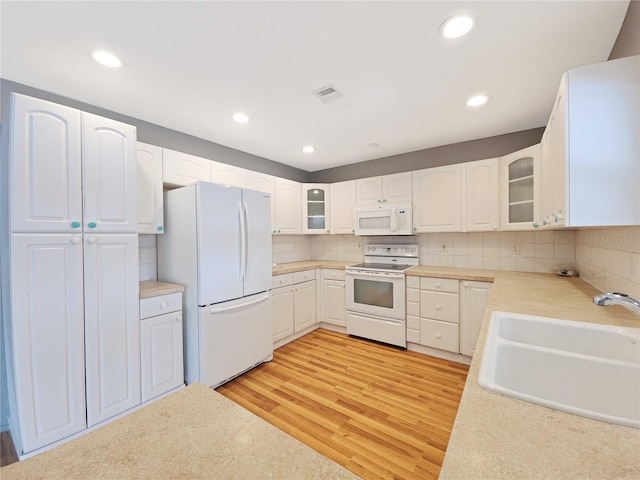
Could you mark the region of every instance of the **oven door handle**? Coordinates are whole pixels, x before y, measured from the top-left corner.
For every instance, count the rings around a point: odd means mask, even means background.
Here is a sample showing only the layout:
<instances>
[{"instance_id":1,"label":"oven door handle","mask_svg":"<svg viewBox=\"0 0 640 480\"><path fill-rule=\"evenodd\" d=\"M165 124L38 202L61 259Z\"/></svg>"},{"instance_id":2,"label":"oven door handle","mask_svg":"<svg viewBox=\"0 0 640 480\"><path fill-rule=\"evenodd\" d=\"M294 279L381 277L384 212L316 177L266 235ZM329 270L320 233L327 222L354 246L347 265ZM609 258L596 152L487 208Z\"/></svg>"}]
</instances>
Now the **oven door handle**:
<instances>
[{"instance_id":1,"label":"oven door handle","mask_svg":"<svg viewBox=\"0 0 640 480\"><path fill-rule=\"evenodd\" d=\"M386 278L387 279L401 279L405 277L404 273L395 273L395 272L383 275L376 274L374 273L358 272L346 271L345 274L354 277L365 277L374 278L382 280Z\"/></svg>"}]
</instances>

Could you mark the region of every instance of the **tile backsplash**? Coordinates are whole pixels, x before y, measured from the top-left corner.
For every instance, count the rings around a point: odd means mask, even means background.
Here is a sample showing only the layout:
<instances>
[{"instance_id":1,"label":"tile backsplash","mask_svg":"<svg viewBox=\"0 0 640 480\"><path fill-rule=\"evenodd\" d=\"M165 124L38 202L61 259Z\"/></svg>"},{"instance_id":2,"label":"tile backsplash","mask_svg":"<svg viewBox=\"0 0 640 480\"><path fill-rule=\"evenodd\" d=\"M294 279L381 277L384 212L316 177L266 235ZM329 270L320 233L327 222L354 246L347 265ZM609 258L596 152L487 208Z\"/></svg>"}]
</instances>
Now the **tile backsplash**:
<instances>
[{"instance_id":1,"label":"tile backsplash","mask_svg":"<svg viewBox=\"0 0 640 480\"><path fill-rule=\"evenodd\" d=\"M149 234L147 235L139 235L139 281L148 280L157 280L157 235Z\"/></svg>"},{"instance_id":2,"label":"tile backsplash","mask_svg":"<svg viewBox=\"0 0 640 480\"><path fill-rule=\"evenodd\" d=\"M583 279L603 292L618 292L625 293L635 298L640 298L640 226L630 227L586 228L578 231L576 241L576 258L580 274Z\"/></svg>"},{"instance_id":3,"label":"tile backsplash","mask_svg":"<svg viewBox=\"0 0 640 480\"><path fill-rule=\"evenodd\" d=\"M315 259L361 262L363 258L363 246L369 243L418 243L420 247L420 264L425 265L551 273L564 266L576 268L583 279L602 291L620 291L640 299L640 227L613 227L559 231L452 233L430 233L411 236L387 237L361 237L350 235L278 235L272 237L272 263L284 263ZM139 235L139 264L140 280L157 280L157 235Z\"/></svg>"}]
</instances>

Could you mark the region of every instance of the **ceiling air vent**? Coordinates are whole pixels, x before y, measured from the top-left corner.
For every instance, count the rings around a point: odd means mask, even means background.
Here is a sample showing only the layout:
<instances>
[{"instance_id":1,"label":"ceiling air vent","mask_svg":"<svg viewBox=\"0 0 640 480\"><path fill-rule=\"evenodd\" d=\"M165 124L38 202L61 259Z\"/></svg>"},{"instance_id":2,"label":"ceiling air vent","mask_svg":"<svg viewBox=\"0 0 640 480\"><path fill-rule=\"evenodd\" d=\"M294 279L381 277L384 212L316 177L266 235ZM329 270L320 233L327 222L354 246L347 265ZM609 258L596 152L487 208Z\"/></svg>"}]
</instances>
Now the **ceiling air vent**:
<instances>
[{"instance_id":1,"label":"ceiling air vent","mask_svg":"<svg viewBox=\"0 0 640 480\"><path fill-rule=\"evenodd\" d=\"M329 85L313 91L311 93L319 99L324 103L329 103L334 101L343 96L333 85Z\"/></svg>"}]
</instances>

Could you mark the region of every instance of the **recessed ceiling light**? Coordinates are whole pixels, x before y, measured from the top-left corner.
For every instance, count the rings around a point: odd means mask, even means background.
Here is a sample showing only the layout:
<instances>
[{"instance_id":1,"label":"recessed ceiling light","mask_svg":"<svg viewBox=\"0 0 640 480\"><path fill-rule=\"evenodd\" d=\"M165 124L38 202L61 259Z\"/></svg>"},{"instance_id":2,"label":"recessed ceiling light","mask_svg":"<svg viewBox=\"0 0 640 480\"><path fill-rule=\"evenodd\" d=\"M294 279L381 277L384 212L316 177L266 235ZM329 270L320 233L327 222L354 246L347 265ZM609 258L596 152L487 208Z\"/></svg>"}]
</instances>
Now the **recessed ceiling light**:
<instances>
[{"instance_id":1,"label":"recessed ceiling light","mask_svg":"<svg viewBox=\"0 0 640 480\"><path fill-rule=\"evenodd\" d=\"M304 146L302 150L303 150L304 153L312 153L315 151L315 147L311 145L306 145L308 146Z\"/></svg>"},{"instance_id":2,"label":"recessed ceiling light","mask_svg":"<svg viewBox=\"0 0 640 480\"><path fill-rule=\"evenodd\" d=\"M472 18L466 15L456 15L446 20L440 27L440 32L445 38L449 38L451 39L460 37L468 33L472 29L474 22Z\"/></svg>"},{"instance_id":3,"label":"recessed ceiling light","mask_svg":"<svg viewBox=\"0 0 640 480\"><path fill-rule=\"evenodd\" d=\"M483 105L488 101L488 97L485 95L477 95L472 97L467 100L467 106L471 107L475 107Z\"/></svg>"},{"instance_id":4,"label":"recessed ceiling light","mask_svg":"<svg viewBox=\"0 0 640 480\"><path fill-rule=\"evenodd\" d=\"M241 112L240 112L233 114L233 118L236 122L241 123L245 123L249 121L249 117L245 114Z\"/></svg>"},{"instance_id":5,"label":"recessed ceiling light","mask_svg":"<svg viewBox=\"0 0 640 480\"><path fill-rule=\"evenodd\" d=\"M118 68L122 66L122 61L117 57L109 52L102 50L93 50L89 52L89 53L94 60L104 66L112 68Z\"/></svg>"}]
</instances>

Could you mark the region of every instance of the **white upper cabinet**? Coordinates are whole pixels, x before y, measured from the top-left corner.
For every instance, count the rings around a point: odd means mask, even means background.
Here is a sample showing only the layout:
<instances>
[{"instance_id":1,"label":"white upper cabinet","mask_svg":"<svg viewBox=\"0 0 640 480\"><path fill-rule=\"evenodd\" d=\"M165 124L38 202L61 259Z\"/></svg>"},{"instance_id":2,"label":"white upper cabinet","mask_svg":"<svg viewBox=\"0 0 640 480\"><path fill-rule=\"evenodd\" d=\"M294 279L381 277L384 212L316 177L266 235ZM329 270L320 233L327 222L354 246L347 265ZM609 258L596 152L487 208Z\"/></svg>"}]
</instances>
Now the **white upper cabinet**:
<instances>
[{"instance_id":1,"label":"white upper cabinet","mask_svg":"<svg viewBox=\"0 0 640 480\"><path fill-rule=\"evenodd\" d=\"M275 177L270 175L248 170L246 172L246 188L263 192L270 194L271 200L271 226L273 232L275 229L276 207L275 196Z\"/></svg>"},{"instance_id":2,"label":"white upper cabinet","mask_svg":"<svg viewBox=\"0 0 640 480\"><path fill-rule=\"evenodd\" d=\"M489 159L471 162L464 164L465 172L465 231L496 231L499 227L499 211L500 207L499 200L499 183L500 177L499 172L500 162L499 158Z\"/></svg>"},{"instance_id":3,"label":"white upper cabinet","mask_svg":"<svg viewBox=\"0 0 640 480\"><path fill-rule=\"evenodd\" d=\"M501 230L526 230L539 227L537 222L540 198L540 143L532 146L505 156L501 158L500 173L501 178L500 201L501 206L500 210Z\"/></svg>"},{"instance_id":4,"label":"white upper cabinet","mask_svg":"<svg viewBox=\"0 0 640 480\"><path fill-rule=\"evenodd\" d=\"M13 94L12 116L11 203L12 232L79 232L83 230L99 232L136 232L136 167L135 156L136 130L133 126L19 94Z\"/></svg>"},{"instance_id":5,"label":"white upper cabinet","mask_svg":"<svg viewBox=\"0 0 640 480\"><path fill-rule=\"evenodd\" d=\"M330 224L330 186L327 184L302 184L303 232L304 234L316 234L331 233Z\"/></svg>"},{"instance_id":6,"label":"white upper cabinet","mask_svg":"<svg viewBox=\"0 0 640 480\"><path fill-rule=\"evenodd\" d=\"M276 206L275 219L275 227L273 233L280 234L302 234L302 214L301 203L302 187L301 183L286 179L280 178L275 178L275 202Z\"/></svg>"},{"instance_id":7,"label":"white upper cabinet","mask_svg":"<svg viewBox=\"0 0 640 480\"><path fill-rule=\"evenodd\" d=\"M369 205L381 203L394 203L411 201L411 172L404 172L402 173L360 179L356 180L357 205Z\"/></svg>"},{"instance_id":8,"label":"white upper cabinet","mask_svg":"<svg viewBox=\"0 0 640 480\"><path fill-rule=\"evenodd\" d=\"M640 56L633 56L570 70L564 76L543 139L543 185L544 199L541 220L545 226L595 226L640 225L640 143L638 139L640 128Z\"/></svg>"},{"instance_id":9,"label":"white upper cabinet","mask_svg":"<svg viewBox=\"0 0 640 480\"><path fill-rule=\"evenodd\" d=\"M462 164L452 165L413 171L413 226L415 232L451 232L462 231L462 209L464 169Z\"/></svg>"},{"instance_id":10,"label":"white upper cabinet","mask_svg":"<svg viewBox=\"0 0 640 480\"><path fill-rule=\"evenodd\" d=\"M162 148L157 146L149 145L141 142L137 142L136 156L137 170L137 232L140 234L159 234L164 232L163 202L162 161Z\"/></svg>"},{"instance_id":11,"label":"white upper cabinet","mask_svg":"<svg viewBox=\"0 0 640 480\"><path fill-rule=\"evenodd\" d=\"M244 188L246 187L247 179L247 171L243 168L218 162L214 161L210 161L210 174L211 182L216 183Z\"/></svg>"},{"instance_id":12,"label":"white upper cabinet","mask_svg":"<svg viewBox=\"0 0 640 480\"><path fill-rule=\"evenodd\" d=\"M194 183L198 181L211 181L211 171L210 160L188 154L167 149L163 149L163 183L176 186L183 186Z\"/></svg>"},{"instance_id":13,"label":"white upper cabinet","mask_svg":"<svg viewBox=\"0 0 640 480\"><path fill-rule=\"evenodd\" d=\"M81 112L71 108L14 93L11 98L12 103L11 136L12 153L11 164L11 231L16 232L68 232L81 231L82 223Z\"/></svg>"},{"instance_id":14,"label":"white upper cabinet","mask_svg":"<svg viewBox=\"0 0 640 480\"><path fill-rule=\"evenodd\" d=\"M85 231L132 233L137 232L136 209L136 129L132 126L84 112L82 112L82 157L84 206L83 215Z\"/></svg>"},{"instance_id":15,"label":"white upper cabinet","mask_svg":"<svg viewBox=\"0 0 640 480\"><path fill-rule=\"evenodd\" d=\"M330 204L331 218L331 233L336 234L351 234L355 232L355 227L356 183L355 179L348 181L338 182L330 185L330 192L331 200Z\"/></svg>"}]
</instances>

